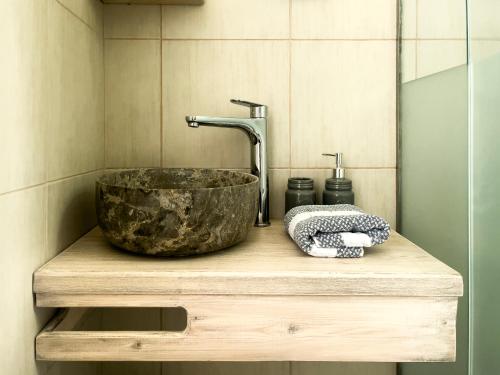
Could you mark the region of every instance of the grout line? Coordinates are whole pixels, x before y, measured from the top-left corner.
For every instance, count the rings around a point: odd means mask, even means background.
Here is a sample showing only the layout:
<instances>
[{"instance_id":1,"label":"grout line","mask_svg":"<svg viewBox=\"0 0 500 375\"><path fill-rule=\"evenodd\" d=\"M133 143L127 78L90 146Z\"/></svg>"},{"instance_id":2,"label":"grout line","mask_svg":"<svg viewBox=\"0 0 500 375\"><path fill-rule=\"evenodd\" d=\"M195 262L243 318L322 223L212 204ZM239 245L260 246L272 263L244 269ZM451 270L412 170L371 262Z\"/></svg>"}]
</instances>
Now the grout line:
<instances>
[{"instance_id":1,"label":"grout line","mask_svg":"<svg viewBox=\"0 0 500 375\"><path fill-rule=\"evenodd\" d=\"M115 166L104 168L104 171L113 171L124 170L143 169L153 169L158 168L158 165L149 165L143 166L145 165L137 166L132 166L128 165L130 166L119 167ZM172 169L177 168L188 168L186 169L192 168L197 169L195 168L208 169L215 169L213 168L193 167L172 167ZM225 169L223 168L215 168L218 169ZM229 169L231 168L226 168Z\"/></svg>"},{"instance_id":2,"label":"grout line","mask_svg":"<svg viewBox=\"0 0 500 375\"><path fill-rule=\"evenodd\" d=\"M415 39L419 40L419 30L418 26L419 16L419 0L415 0L415 19L414 17L415 25Z\"/></svg>"},{"instance_id":3,"label":"grout line","mask_svg":"<svg viewBox=\"0 0 500 375\"><path fill-rule=\"evenodd\" d=\"M495 38L489 37L491 38L486 37L482 37L476 38L471 37L471 41L487 41L500 42L500 38Z\"/></svg>"},{"instance_id":4,"label":"grout line","mask_svg":"<svg viewBox=\"0 0 500 375\"><path fill-rule=\"evenodd\" d=\"M68 12L75 17L80 21L86 26L90 29L95 32L96 30L78 15L65 5L59 0L55 0L58 4Z\"/></svg>"},{"instance_id":5,"label":"grout line","mask_svg":"<svg viewBox=\"0 0 500 375\"><path fill-rule=\"evenodd\" d=\"M288 79L289 79L288 101L289 109L288 113L289 117L288 122L288 131L289 135L288 139L289 145L289 167L293 166L292 165L292 40L291 42L292 34L292 7L291 0L289 0L289 39L288 43L289 47L289 75Z\"/></svg>"},{"instance_id":6,"label":"grout line","mask_svg":"<svg viewBox=\"0 0 500 375\"><path fill-rule=\"evenodd\" d=\"M323 170L327 169L330 170L334 168L330 166L325 167L273 167L269 167L269 169L274 170L288 170L286 169L295 170ZM344 167L345 170L393 170L397 169L397 165L393 167Z\"/></svg>"},{"instance_id":7,"label":"grout line","mask_svg":"<svg viewBox=\"0 0 500 375\"><path fill-rule=\"evenodd\" d=\"M51 252L49 248L49 193L48 184L45 184L44 192L45 196L45 219L44 217L45 223L45 228L44 249L44 257L43 257L46 261L50 260L50 256Z\"/></svg>"},{"instance_id":8,"label":"grout line","mask_svg":"<svg viewBox=\"0 0 500 375\"><path fill-rule=\"evenodd\" d=\"M102 86L103 94L103 117L104 127L103 131L104 149L104 168L106 168L108 161L107 148L108 150L107 143L107 126L108 128L106 113L107 106L106 79L106 41L104 37L104 17L103 15L102 40L102 58L103 80L103 88Z\"/></svg>"},{"instance_id":9,"label":"grout line","mask_svg":"<svg viewBox=\"0 0 500 375\"><path fill-rule=\"evenodd\" d=\"M415 51L414 64L415 62L414 71L414 79L418 79L418 39L418 11L419 7L418 4L418 0L415 0L415 7L416 5L415 12Z\"/></svg>"},{"instance_id":10,"label":"grout line","mask_svg":"<svg viewBox=\"0 0 500 375\"><path fill-rule=\"evenodd\" d=\"M290 38L222 38L158 38L136 37L106 37L103 39L116 40L154 40L175 41L194 41L198 42L207 41L312 41L347 41L351 42L362 41L397 41L397 38Z\"/></svg>"},{"instance_id":11,"label":"grout line","mask_svg":"<svg viewBox=\"0 0 500 375\"><path fill-rule=\"evenodd\" d=\"M128 37L124 36L122 37L104 37L104 40L139 40L139 41L143 40L147 41L148 40L161 40L161 38L157 38L139 37Z\"/></svg>"},{"instance_id":12,"label":"grout line","mask_svg":"<svg viewBox=\"0 0 500 375\"><path fill-rule=\"evenodd\" d=\"M359 41L396 41L398 38L292 38L291 36L288 38L163 38L163 40L176 41L235 41L290 41L288 40L295 41L348 41L352 42Z\"/></svg>"},{"instance_id":13,"label":"grout line","mask_svg":"<svg viewBox=\"0 0 500 375\"><path fill-rule=\"evenodd\" d=\"M30 185L28 185L23 187L17 188L7 191L0 193L0 197L20 192L24 190L27 190L39 188L44 186L47 185L47 181L39 183Z\"/></svg>"},{"instance_id":14,"label":"grout line","mask_svg":"<svg viewBox=\"0 0 500 375\"><path fill-rule=\"evenodd\" d=\"M98 172L103 170L103 168L99 168L97 169L72 175L70 175L60 178L45 181L40 183L28 185L0 193L0 197L20 192L26 190L34 189L50 185L77 177L88 175Z\"/></svg>"},{"instance_id":15,"label":"grout line","mask_svg":"<svg viewBox=\"0 0 500 375\"><path fill-rule=\"evenodd\" d=\"M403 41L460 41L465 42L468 40L465 38L449 38L444 37L440 38L402 38Z\"/></svg>"},{"instance_id":16,"label":"grout line","mask_svg":"<svg viewBox=\"0 0 500 375\"><path fill-rule=\"evenodd\" d=\"M160 39L160 167L163 167L163 41ZM163 33L163 6L160 6L160 38L162 37Z\"/></svg>"},{"instance_id":17,"label":"grout line","mask_svg":"<svg viewBox=\"0 0 500 375\"><path fill-rule=\"evenodd\" d=\"M414 65L414 77L413 79L415 80L419 78L418 71L419 71L418 66L418 50L419 44L417 40L415 42L415 48Z\"/></svg>"},{"instance_id":18,"label":"grout line","mask_svg":"<svg viewBox=\"0 0 500 375\"><path fill-rule=\"evenodd\" d=\"M153 40L176 41L182 42L183 41L195 41L199 42L208 41L283 41L333 41L331 42L338 41L352 42L361 41L370 41L374 42L379 41L397 41L397 38L169 38L147 37L135 37L121 36L119 37L116 36L112 37L104 37L105 40ZM401 40L406 41L466 41L466 38L443 37L429 38L419 38L401 38ZM475 38L472 40L483 41L500 41L500 38L488 38Z\"/></svg>"},{"instance_id":19,"label":"grout line","mask_svg":"<svg viewBox=\"0 0 500 375\"><path fill-rule=\"evenodd\" d=\"M44 260L49 261L51 253L49 249L49 195L47 182L49 175L50 164L49 161L49 144L50 122L45 120L43 137L44 149L44 178L44 183L37 186L33 186L27 189L35 188L43 186L45 191L44 202L45 206L44 225ZM49 31L46 35L48 45L55 42L51 40L52 36ZM49 68L45 71L50 81L53 70ZM50 86L45 84L44 91L48 94L50 90ZM50 4L47 4L47 17L50 17ZM61 5L58 1L54 6ZM47 99L44 103L49 104L49 100ZM25 188L18 190L19 192L27 188ZM50 53L50 49L48 49L47 53ZM49 372L50 368L46 371Z\"/></svg>"},{"instance_id":20,"label":"grout line","mask_svg":"<svg viewBox=\"0 0 500 375\"><path fill-rule=\"evenodd\" d=\"M76 177L80 177L93 174L95 173L103 170L103 168L99 168L92 170L81 173L79 173L58 178L50 180L47 180L47 185L51 185L56 183L58 182L62 182Z\"/></svg>"},{"instance_id":21,"label":"grout line","mask_svg":"<svg viewBox=\"0 0 500 375\"><path fill-rule=\"evenodd\" d=\"M118 7L122 6L133 7L154 7L161 6L161 4L156 3L155 5L154 1L156 0L151 0L150 2L140 3L136 2L136 3L124 1L122 2L106 2L106 0L97 0L100 1L104 6L109 7ZM200 6L202 5L198 5L187 4L181 6L190 6L188 7L195 6ZM164 4L167 6L179 6L177 5L172 5Z\"/></svg>"},{"instance_id":22,"label":"grout line","mask_svg":"<svg viewBox=\"0 0 500 375\"><path fill-rule=\"evenodd\" d=\"M397 18L396 31L398 39L398 42L396 54L396 99L395 128L396 134L395 138L396 148L395 152L396 164L394 185L395 197L395 215L396 229L400 229L401 194L400 185L401 171L401 167L400 163L401 159L401 137L400 114L400 106L401 100L400 96L402 81L402 55L403 51L402 30L403 26L402 22L403 4L403 0L399 0L397 3Z\"/></svg>"}]
</instances>

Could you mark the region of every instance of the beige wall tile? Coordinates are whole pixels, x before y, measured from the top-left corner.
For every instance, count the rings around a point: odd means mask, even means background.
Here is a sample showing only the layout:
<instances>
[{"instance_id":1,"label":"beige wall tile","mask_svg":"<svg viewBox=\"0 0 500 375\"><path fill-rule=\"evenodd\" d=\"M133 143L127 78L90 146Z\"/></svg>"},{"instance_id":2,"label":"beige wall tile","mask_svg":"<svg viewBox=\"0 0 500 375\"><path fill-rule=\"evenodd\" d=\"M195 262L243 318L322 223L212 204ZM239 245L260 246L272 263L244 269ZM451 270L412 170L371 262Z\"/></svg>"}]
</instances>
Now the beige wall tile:
<instances>
[{"instance_id":1,"label":"beige wall tile","mask_svg":"<svg viewBox=\"0 0 500 375\"><path fill-rule=\"evenodd\" d=\"M95 182L101 172L97 172L69 178L48 184L48 248L50 256L54 256L72 243L96 225L95 204Z\"/></svg>"},{"instance_id":2,"label":"beige wall tile","mask_svg":"<svg viewBox=\"0 0 500 375\"><path fill-rule=\"evenodd\" d=\"M499 20L500 8L500 1L496 0L485 0L477 1L470 1L471 30L470 31L472 39L478 39L482 38L491 39L500 39L500 24Z\"/></svg>"},{"instance_id":3,"label":"beige wall tile","mask_svg":"<svg viewBox=\"0 0 500 375\"><path fill-rule=\"evenodd\" d=\"M45 137L47 122L47 98L45 94L47 65L46 47L47 41L47 0L35 1L24 0L22 1L0 1L0 60L2 65L0 71L0 137L0 194L12 190L44 182L46 178Z\"/></svg>"},{"instance_id":4,"label":"beige wall tile","mask_svg":"<svg viewBox=\"0 0 500 375\"><path fill-rule=\"evenodd\" d=\"M291 364L291 375L332 375L336 374L343 375L396 375L396 364L392 363L342 363L320 362L295 362Z\"/></svg>"},{"instance_id":5,"label":"beige wall tile","mask_svg":"<svg viewBox=\"0 0 500 375\"><path fill-rule=\"evenodd\" d=\"M290 362L167 362L163 364L163 375L220 375L224 374L231 375L289 375Z\"/></svg>"},{"instance_id":6,"label":"beige wall tile","mask_svg":"<svg viewBox=\"0 0 500 375\"><path fill-rule=\"evenodd\" d=\"M53 1L57 1L73 13L93 29L98 31L102 31L102 10L103 6L100 0L50 0Z\"/></svg>"},{"instance_id":7,"label":"beige wall tile","mask_svg":"<svg viewBox=\"0 0 500 375\"><path fill-rule=\"evenodd\" d=\"M154 6L148 5L142 6L118 5L108 4L104 6L104 38L160 38L161 34L161 10L160 6Z\"/></svg>"},{"instance_id":8,"label":"beige wall tile","mask_svg":"<svg viewBox=\"0 0 500 375\"><path fill-rule=\"evenodd\" d=\"M161 125L160 116L161 90L160 41L150 40L105 40L105 52L106 136L106 167L127 167L160 166Z\"/></svg>"},{"instance_id":9,"label":"beige wall tile","mask_svg":"<svg viewBox=\"0 0 500 375\"><path fill-rule=\"evenodd\" d=\"M417 17L417 0L400 0L400 5L402 9L401 21L402 25L402 29L401 31L403 39L416 39Z\"/></svg>"},{"instance_id":10,"label":"beige wall tile","mask_svg":"<svg viewBox=\"0 0 500 375\"><path fill-rule=\"evenodd\" d=\"M395 39L397 34L397 0L291 0L292 8L292 19L291 23L292 37L304 39L315 38L348 39Z\"/></svg>"},{"instance_id":11,"label":"beige wall tile","mask_svg":"<svg viewBox=\"0 0 500 375\"><path fill-rule=\"evenodd\" d=\"M47 135L48 163L48 176L50 180L95 170L103 167L104 146L103 137L104 132L103 109L102 36L77 19L56 1L51 1L49 8L49 54L50 58L49 81L49 123Z\"/></svg>"},{"instance_id":12,"label":"beige wall tile","mask_svg":"<svg viewBox=\"0 0 500 375\"><path fill-rule=\"evenodd\" d=\"M346 169L346 177L352 180L355 197L355 204L367 212L380 216L386 219L393 228L395 228L396 220L396 169ZM317 194L317 203L321 205L322 199L322 193L324 189L325 179L332 177L332 169L291 169L291 176L300 177L309 177L314 179L314 184Z\"/></svg>"},{"instance_id":13,"label":"beige wall tile","mask_svg":"<svg viewBox=\"0 0 500 375\"><path fill-rule=\"evenodd\" d=\"M5 160L0 177L0 193L46 182L48 178L57 178L102 164L103 143L96 142L93 132L100 126L99 137L103 135L102 33L94 30L55 0L20 0L0 3L0 36L3 46L0 56L4 75L0 75L2 102L0 106L2 129L0 133L0 160ZM48 187L45 185L0 195L0 262L6 268L0 277L3 288L0 292L4 301L1 331L5 338L1 344L0 369L11 375L74 374L95 374L100 365L66 365L38 363L34 359L34 338L52 314L53 309L35 309L32 291L32 273L53 255L48 246L48 224ZM100 14L101 3L95 3L95 18L103 20ZM91 121L93 115L101 121Z\"/></svg>"},{"instance_id":14,"label":"beige wall tile","mask_svg":"<svg viewBox=\"0 0 500 375\"><path fill-rule=\"evenodd\" d=\"M0 276L0 294L2 298L1 321L1 330L3 338L0 342L0 366L2 374L17 375L42 375L45 371L45 365L37 365L34 359L34 338L53 313L52 309L35 309L33 305L32 284L32 273L47 260L46 243L47 190L44 186L7 194L0 196L0 262L2 269Z\"/></svg>"},{"instance_id":15,"label":"beige wall tile","mask_svg":"<svg viewBox=\"0 0 500 375\"><path fill-rule=\"evenodd\" d=\"M283 219L285 212L285 193L287 189L288 178L290 177L290 169L270 169L269 172L270 198L270 217L274 219Z\"/></svg>"},{"instance_id":16,"label":"beige wall tile","mask_svg":"<svg viewBox=\"0 0 500 375\"><path fill-rule=\"evenodd\" d=\"M499 54L500 52L500 40L496 41L492 40L471 40L471 58L475 63L480 61Z\"/></svg>"},{"instance_id":17,"label":"beige wall tile","mask_svg":"<svg viewBox=\"0 0 500 375\"><path fill-rule=\"evenodd\" d=\"M239 98L269 105L268 127L269 139L269 167L287 167L289 163L289 108L288 103L289 81L289 46L287 41L163 41L163 144L164 166L175 167L248 168L250 149L247 136L241 132L233 129L218 129L203 127L196 129L188 128L185 119L185 115L202 115L248 117L248 108L229 103L230 98Z\"/></svg>"},{"instance_id":18,"label":"beige wall tile","mask_svg":"<svg viewBox=\"0 0 500 375\"><path fill-rule=\"evenodd\" d=\"M396 160L396 41L296 41L292 44L291 137L291 159L293 168L313 167L318 168L330 165L326 158L321 155L322 152L344 152L346 167L395 167Z\"/></svg>"},{"instance_id":19,"label":"beige wall tile","mask_svg":"<svg viewBox=\"0 0 500 375\"><path fill-rule=\"evenodd\" d=\"M209 0L202 6L163 6L163 38L178 39L268 39L289 38L289 0L253 0L250 5L247 0Z\"/></svg>"},{"instance_id":20,"label":"beige wall tile","mask_svg":"<svg viewBox=\"0 0 500 375\"><path fill-rule=\"evenodd\" d=\"M346 169L346 177L353 181L353 190L355 194L356 204L364 210L368 212L382 217L387 220L394 230L396 227L396 169Z\"/></svg>"},{"instance_id":21,"label":"beige wall tile","mask_svg":"<svg viewBox=\"0 0 500 375\"><path fill-rule=\"evenodd\" d=\"M466 39L466 2L461 0L417 0L417 8L418 16L417 23L417 38L422 39L453 39L457 38L462 39Z\"/></svg>"},{"instance_id":22,"label":"beige wall tile","mask_svg":"<svg viewBox=\"0 0 500 375\"><path fill-rule=\"evenodd\" d=\"M401 48L401 79L402 83L408 82L416 79L416 48L417 40L403 40Z\"/></svg>"},{"instance_id":23,"label":"beige wall tile","mask_svg":"<svg viewBox=\"0 0 500 375\"><path fill-rule=\"evenodd\" d=\"M419 40L417 43L417 78L419 78L458 66L466 64L467 60L467 48L465 40Z\"/></svg>"}]
</instances>

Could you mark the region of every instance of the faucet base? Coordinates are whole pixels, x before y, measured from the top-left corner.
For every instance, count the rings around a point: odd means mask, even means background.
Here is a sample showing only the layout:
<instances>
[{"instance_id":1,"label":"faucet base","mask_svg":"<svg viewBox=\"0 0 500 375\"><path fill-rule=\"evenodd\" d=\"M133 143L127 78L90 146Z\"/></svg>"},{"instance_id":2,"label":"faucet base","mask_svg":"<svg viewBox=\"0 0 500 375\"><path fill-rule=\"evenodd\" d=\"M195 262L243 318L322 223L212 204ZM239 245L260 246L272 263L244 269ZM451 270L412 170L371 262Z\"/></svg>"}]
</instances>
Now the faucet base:
<instances>
[{"instance_id":1,"label":"faucet base","mask_svg":"<svg viewBox=\"0 0 500 375\"><path fill-rule=\"evenodd\" d=\"M271 223L255 223L254 226L257 227L267 227L271 225Z\"/></svg>"}]
</instances>

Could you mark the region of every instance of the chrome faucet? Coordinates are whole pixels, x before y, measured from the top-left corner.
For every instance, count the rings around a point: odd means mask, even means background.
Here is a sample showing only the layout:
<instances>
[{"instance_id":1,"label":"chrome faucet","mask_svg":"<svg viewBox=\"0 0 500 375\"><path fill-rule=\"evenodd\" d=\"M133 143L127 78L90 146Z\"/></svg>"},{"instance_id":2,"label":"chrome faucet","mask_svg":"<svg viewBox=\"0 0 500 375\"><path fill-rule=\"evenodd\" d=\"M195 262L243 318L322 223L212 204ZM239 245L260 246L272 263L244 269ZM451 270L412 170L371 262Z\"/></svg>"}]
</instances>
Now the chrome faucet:
<instances>
[{"instance_id":1,"label":"chrome faucet","mask_svg":"<svg viewBox=\"0 0 500 375\"><path fill-rule=\"evenodd\" d=\"M189 127L196 128L200 126L208 126L241 129L249 136L251 144L251 173L259 178L259 196L258 211L255 226L262 227L270 225L269 218L269 188L267 164L267 106L246 101L231 99L231 103L248 107L250 108L250 118L211 117L207 116L186 116L186 121Z\"/></svg>"}]
</instances>

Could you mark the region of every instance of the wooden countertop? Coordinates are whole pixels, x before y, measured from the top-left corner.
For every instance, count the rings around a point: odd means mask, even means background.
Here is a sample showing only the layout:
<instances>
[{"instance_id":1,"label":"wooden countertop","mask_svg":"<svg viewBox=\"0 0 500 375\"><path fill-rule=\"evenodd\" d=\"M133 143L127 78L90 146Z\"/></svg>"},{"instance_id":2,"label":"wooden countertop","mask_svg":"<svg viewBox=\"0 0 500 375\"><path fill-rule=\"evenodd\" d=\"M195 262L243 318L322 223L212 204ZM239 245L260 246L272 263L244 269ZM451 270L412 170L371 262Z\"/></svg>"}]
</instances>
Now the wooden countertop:
<instances>
[{"instance_id":1,"label":"wooden countertop","mask_svg":"<svg viewBox=\"0 0 500 375\"><path fill-rule=\"evenodd\" d=\"M366 250L365 257L358 259L323 259L310 257L301 252L284 231L281 222L274 222L270 228L253 228L247 241L224 251L194 258L166 259L138 256L110 247L97 227L38 270L33 277L37 306L70 307L68 314L60 320L56 319L36 338L37 359L59 361L383 361L392 362L415 361L455 361L457 300L462 293L462 279L459 274L395 232L385 244ZM182 331L77 331L73 327L82 310L71 307L118 307L132 307L183 308L186 313L186 328Z\"/></svg>"},{"instance_id":2,"label":"wooden countertop","mask_svg":"<svg viewBox=\"0 0 500 375\"><path fill-rule=\"evenodd\" d=\"M458 273L397 233L393 233L386 243L366 250L363 259L328 259L311 257L301 252L284 231L281 222L274 222L269 228L253 228L247 240L229 249L203 256L184 258L154 258L135 255L112 247L104 239L99 228L95 228L38 270L34 276L34 288L39 306L71 306L73 297L80 296L161 295L269 295L394 296L441 296L454 297L461 296L463 291L462 278Z\"/></svg>"}]
</instances>

